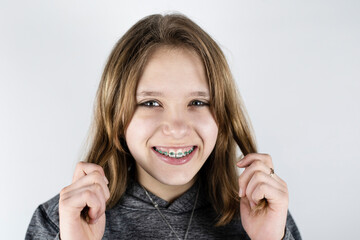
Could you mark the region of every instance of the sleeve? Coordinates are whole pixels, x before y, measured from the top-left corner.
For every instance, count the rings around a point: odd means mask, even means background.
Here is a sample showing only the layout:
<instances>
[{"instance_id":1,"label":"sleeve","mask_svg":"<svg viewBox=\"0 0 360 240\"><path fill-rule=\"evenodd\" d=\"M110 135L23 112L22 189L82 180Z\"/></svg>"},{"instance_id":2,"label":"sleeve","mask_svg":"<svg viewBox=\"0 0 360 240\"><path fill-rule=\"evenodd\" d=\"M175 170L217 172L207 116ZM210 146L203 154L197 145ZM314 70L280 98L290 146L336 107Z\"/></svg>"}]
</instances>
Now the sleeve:
<instances>
[{"instance_id":1,"label":"sleeve","mask_svg":"<svg viewBox=\"0 0 360 240\"><path fill-rule=\"evenodd\" d=\"M291 215L289 211L288 211L286 224L285 233L283 239L284 240L302 240L300 233L296 225L294 220Z\"/></svg>"},{"instance_id":2,"label":"sleeve","mask_svg":"<svg viewBox=\"0 0 360 240\"><path fill-rule=\"evenodd\" d=\"M53 239L60 240L59 233L59 228L50 218L46 212L42 204L35 211L33 215L29 225L26 233L25 240L48 239Z\"/></svg>"}]
</instances>

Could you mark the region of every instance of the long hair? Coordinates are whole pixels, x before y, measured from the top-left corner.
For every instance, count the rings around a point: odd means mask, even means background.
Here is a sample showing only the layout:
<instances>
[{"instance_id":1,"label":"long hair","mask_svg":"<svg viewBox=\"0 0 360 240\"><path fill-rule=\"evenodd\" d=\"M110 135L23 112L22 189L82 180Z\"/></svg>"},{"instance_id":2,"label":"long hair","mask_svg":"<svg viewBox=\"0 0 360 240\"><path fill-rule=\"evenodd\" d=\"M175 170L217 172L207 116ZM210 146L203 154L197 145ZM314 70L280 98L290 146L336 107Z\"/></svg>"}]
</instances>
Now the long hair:
<instances>
[{"instance_id":1,"label":"long hair","mask_svg":"<svg viewBox=\"0 0 360 240\"><path fill-rule=\"evenodd\" d=\"M107 203L107 208L114 207L125 191L129 180L134 173L129 170L134 161L126 145L125 132L133 116L136 106L135 92L146 62L154 51L162 46L187 48L197 53L203 62L210 91L210 107L219 129L217 140L213 151L199 172L200 179L205 183L209 200L219 216L216 225L220 226L229 223L239 212L239 203L236 164L236 150L238 146L243 155L256 152L256 147L250 124L225 57L217 43L203 30L196 24L185 16L180 14L172 14L168 15L151 15L144 18L131 27L115 45L107 61L97 93L90 146L86 156L85 161L98 164L104 168L105 173L109 180L110 198Z\"/></svg>"}]
</instances>

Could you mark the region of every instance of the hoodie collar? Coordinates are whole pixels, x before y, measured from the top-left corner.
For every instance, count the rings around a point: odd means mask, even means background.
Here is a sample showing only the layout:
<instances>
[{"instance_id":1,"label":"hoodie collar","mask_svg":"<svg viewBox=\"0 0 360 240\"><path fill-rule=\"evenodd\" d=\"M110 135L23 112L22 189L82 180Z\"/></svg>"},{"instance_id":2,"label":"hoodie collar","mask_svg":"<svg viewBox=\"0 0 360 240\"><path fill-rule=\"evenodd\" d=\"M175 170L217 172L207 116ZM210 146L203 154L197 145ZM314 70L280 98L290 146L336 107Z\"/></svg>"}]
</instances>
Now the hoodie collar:
<instances>
[{"instance_id":1,"label":"hoodie collar","mask_svg":"<svg viewBox=\"0 0 360 240\"><path fill-rule=\"evenodd\" d=\"M196 195L199 188L199 195L198 200L196 205L196 209L202 207L208 203L206 200L204 192L199 181L196 181L186 192L176 199L170 203L148 191L149 194L155 203L157 203L160 209L162 209L174 212L185 212L192 211L195 201ZM152 203L146 194L144 190L137 181L130 180L125 194L121 197L119 204L125 207L131 208L154 209L154 207Z\"/></svg>"}]
</instances>

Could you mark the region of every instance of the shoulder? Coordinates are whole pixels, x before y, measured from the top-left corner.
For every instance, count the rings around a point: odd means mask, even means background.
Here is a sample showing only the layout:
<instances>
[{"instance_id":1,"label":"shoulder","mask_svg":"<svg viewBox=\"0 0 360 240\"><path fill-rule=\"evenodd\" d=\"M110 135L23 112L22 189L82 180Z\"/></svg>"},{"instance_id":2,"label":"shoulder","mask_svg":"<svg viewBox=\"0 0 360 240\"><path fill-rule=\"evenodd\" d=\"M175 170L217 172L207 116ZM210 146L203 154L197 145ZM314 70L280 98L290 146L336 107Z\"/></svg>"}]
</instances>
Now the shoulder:
<instances>
[{"instance_id":1,"label":"shoulder","mask_svg":"<svg viewBox=\"0 0 360 240\"><path fill-rule=\"evenodd\" d=\"M302 239L300 233L296 224L292 216L289 211L288 211L286 223L285 235L284 239L291 239L300 240Z\"/></svg>"},{"instance_id":2,"label":"shoulder","mask_svg":"<svg viewBox=\"0 0 360 240\"><path fill-rule=\"evenodd\" d=\"M26 239L35 239L34 236L40 236L45 237L42 239L49 239L49 237L54 237L58 234L59 230L59 215L58 211L59 199L59 194L42 204L38 206L33 215L27 230Z\"/></svg>"},{"instance_id":3,"label":"shoulder","mask_svg":"<svg viewBox=\"0 0 360 240\"><path fill-rule=\"evenodd\" d=\"M46 218L58 228L59 224L59 214L58 210L59 204L59 194L58 194L46 202L40 205L38 208L44 216Z\"/></svg>"}]
</instances>

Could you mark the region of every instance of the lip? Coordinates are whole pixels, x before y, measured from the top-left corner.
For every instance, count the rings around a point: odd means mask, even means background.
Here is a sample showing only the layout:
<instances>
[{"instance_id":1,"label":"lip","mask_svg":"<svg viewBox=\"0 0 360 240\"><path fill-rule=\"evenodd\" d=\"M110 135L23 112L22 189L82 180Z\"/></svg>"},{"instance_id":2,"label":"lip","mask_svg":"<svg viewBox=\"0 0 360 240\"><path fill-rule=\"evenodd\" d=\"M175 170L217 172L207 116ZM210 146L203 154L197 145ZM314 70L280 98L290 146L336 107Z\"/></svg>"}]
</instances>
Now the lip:
<instances>
[{"instance_id":1,"label":"lip","mask_svg":"<svg viewBox=\"0 0 360 240\"><path fill-rule=\"evenodd\" d=\"M157 145L152 147L162 148L161 147L165 148L169 148L178 149L185 148L196 147L196 145L192 145L182 146L167 146Z\"/></svg>"},{"instance_id":2,"label":"lip","mask_svg":"<svg viewBox=\"0 0 360 240\"><path fill-rule=\"evenodd\" d=\"M194 146L194 150L191 153L184 157L179 158L175 158L169 157L159 153L152 148L151 148L154 154L161 160L168 164L173 165L181 165L186 163L189 162L197 151L198 147L196 146ZM176 149L185 148L183 147L172 147L170 148Z\"/></svg>"}]
</instances>

